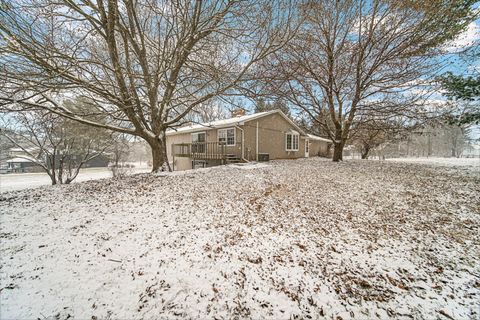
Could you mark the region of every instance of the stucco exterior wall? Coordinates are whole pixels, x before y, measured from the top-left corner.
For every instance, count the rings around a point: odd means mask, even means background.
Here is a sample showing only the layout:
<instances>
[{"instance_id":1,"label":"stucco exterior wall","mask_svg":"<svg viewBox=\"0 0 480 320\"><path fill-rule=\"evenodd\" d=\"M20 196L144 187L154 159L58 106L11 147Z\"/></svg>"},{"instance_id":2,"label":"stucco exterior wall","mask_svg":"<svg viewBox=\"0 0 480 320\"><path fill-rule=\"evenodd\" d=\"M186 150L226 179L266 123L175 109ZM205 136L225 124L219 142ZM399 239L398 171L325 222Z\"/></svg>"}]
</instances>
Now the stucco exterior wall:
<instances>
[{"instance_id":1,"label":"stucco exterior wall","mask_svg":"<svg viewBox=\"0 0 480 320\"><path fill-rule=\"evenodd\" d=\"M242 153L241 143L242 141L242 128L244 132L244 158L251 161L256 161L256 146L257 124L258 122L258 153L268 153L271 160L278 159L293 159L305 157L305 142L306 137L300 135L299 140L299 151L286 151L286 133L295 131L295 127L281 115L277 113L273 113L258 119L247 121L237 127L233 126L229 128L235 128L235 133L236 145L227 147L226 154L234 154L241 159ZM171 145L181 143L192 143L192 132L173 135L167 135L167 149L169 160L173 161ZM327 142L310 139L310 149L309 156L327 156L328 146ZM192 169L192 159L184 157L175 157L175 170L185 170ZM211 129L205 128L205 130L199 130L194 132L206 132L206 142L218 142L218 129ZM206 166L218 165L220 161L206 160Z\"/></svg>"},{"instance_id":2,"label":"stucco exterior wall","mask_svg":"<svg viewBox=\"0 0 480 320\"><path fill-rule=\"evenodd\" d=\"M209 135L211 136L212 140L208 140L208 137L207 140L209 142L217 142L218 140L218 130L226 129L231 128L235 129L235 146L226 146L226 154L233 154L237 156L239 158L241 158L241 150L242 134L241 130L234 126L230 127L227 127L219 129L213 129L209 131Z\"/></svg>"},{"instance_id":3,"label":"stucco exterior wall","mask_svg":"<svg viewBox=\"0 0 480 320\"><path fill-rule=\"evenodd\" d=\"M300 158L305 156L305 138L300 135L299 144L299 151L286 151L285 140L286 133L292 130L295 130L293 126L278 113L275 113L259 119L252 120L245 123L243 127L245 132L245 157L249 160L256 160L256 133L257 121L259 126L258 135L258 153L268 153L271 160L276 159L291 159Z\"/></svg>"},{"instance_id":4,"label":"stucco exterior wall","mask_svg":"<svg viewBox=\"0 0 480 320\"><path fill-rule=\"evenodd\" d=\"M172 135L167 135L167 153L170 163L174 165L175 171L179 171L192 169L192 159L185 157L177 157L173 158L172 151L172 144L187 143L192 143L192 133L184 133ZM231 128L235 128L235 136L236 146L226 146L225 152L228 154L233 154L241 158L241 146L242 132L237 128L233 127ZM206 142L218 142L218 129L211 129L205 128L205 130L194 131L196 133L201 132L205 132L206 136ZM219 161L215 160L206 160L206 167L210 166L219 165Z\"/></svg>"},{"instance_id":5,"label":"stucco exterior wall","mask_svg":"<svg viewBox=\"0 0 480 320\"><path fill-rule=\"evenodd\" d=\"M315 139L310 139L310 148L309 157L319 156L326 157L328 156L328 143L324 141L314 140Z\"/></svg>"},{"instance_id":6,"label":"stucco exterior wall","mask_svg":"<svg viewBox=\"0 0 480 320\"><path fill-rule=\"evenodd\" d=\"M177 171L187 170L192 169L191 161L192 160L188 158L178 157L173 158L172 153L172 144L187 143L191 142L191 137L190 133L185 133L187 134L168 135L166 140L167 148L167 154L170 164L174 166L174 170Z\"/></svg>"}]
</instances>

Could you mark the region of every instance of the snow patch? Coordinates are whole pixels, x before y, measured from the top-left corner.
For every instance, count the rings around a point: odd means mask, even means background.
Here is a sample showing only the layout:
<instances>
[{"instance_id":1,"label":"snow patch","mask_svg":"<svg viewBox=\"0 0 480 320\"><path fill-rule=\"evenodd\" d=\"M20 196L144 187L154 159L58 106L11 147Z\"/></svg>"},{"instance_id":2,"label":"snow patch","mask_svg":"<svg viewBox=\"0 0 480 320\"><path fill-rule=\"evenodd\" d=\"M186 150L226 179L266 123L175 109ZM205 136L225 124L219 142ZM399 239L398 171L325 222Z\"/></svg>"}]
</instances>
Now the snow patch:
<instances>
[{"instance_id":1,"label":"snow patch","mask_svg":"<svg viewBox=\"0 0 480 320\"><path fill-rule=\"evenodd\" d=\"M303 318L442 318L478 318L480 307L480 219L479 210L480 176L478 171L457 167L432 166L390 161L345 161L341 164L313 158L251 165L257 169L244 171L242 166L224 166L179 173L143 174L113 179L95 180L69 185L3 193L0 197L0 229L2 266L0 276L1 318L194 318L251 318L280 319Z\"/></svg>"}]
</instances>

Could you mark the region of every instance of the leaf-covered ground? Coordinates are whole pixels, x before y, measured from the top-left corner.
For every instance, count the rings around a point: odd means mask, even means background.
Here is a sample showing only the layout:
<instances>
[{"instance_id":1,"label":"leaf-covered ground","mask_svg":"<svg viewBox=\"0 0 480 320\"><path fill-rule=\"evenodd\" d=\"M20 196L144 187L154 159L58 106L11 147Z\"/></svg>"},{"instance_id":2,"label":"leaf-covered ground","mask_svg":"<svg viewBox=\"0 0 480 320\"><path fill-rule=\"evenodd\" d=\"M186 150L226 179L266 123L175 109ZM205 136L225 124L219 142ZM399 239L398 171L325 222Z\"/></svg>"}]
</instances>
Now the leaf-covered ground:
<instances>
[{"instance_id":1,"label":"leaf-covered ground","mask_svg":"<svg viewBox=\"0 0 480 320\"><path fill-rule=\"evenodd\" d=\"M292 161L273 161L268 166L252 168L223 167L163 175L138 175L116 180L110 179L0 194L0 231L1 249L0 318L116 319L149 318L270 318L274 319L307 318L363 319L368 318L480 318L480 171L469 168L436 166L378 161L347 161L339 164L320 159L303 159Z\"/></svg>"}]
</instances>

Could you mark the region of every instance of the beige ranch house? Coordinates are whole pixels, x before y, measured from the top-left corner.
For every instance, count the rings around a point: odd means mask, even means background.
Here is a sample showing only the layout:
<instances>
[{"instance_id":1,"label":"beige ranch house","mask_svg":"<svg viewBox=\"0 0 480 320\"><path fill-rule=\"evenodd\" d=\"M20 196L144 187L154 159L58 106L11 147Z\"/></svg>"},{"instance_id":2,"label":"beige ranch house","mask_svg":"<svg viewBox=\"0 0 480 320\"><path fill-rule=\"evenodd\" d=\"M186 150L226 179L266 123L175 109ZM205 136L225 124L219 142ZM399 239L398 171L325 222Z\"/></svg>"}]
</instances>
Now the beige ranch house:
<instances>
[{"instance_id":1,"label":"beige ranch house","mask_svg":"<svg viewBox=\"0 0 480 320\"><path fill-rule=\"evenodd\" d=\"M266 161L276 159L293 159L316 156L328 156L331 140L307 134L283 113L279 110L274 110L245 116L243 112L236 112L232 118L202 124L198 124L167 131L167 147L169 160L173 163L173 170L184 170L215 166L230 163L256 161Z\"/></svg>"}]
</instances>

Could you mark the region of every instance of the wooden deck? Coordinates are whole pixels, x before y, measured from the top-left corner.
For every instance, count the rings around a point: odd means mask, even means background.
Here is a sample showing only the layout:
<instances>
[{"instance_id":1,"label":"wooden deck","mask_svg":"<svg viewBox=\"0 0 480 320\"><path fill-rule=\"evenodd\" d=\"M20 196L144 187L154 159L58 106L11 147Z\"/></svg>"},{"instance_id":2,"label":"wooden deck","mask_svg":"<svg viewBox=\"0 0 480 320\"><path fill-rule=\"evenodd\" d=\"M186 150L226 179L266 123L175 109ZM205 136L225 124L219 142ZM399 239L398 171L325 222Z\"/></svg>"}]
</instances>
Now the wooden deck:
<instances>
[{"instance_id":1,"label":"wooden deck","mask_svg":"<svg viewBox=\"0 0 480 320\"><path fill-rule=\"evenodd\" d=\"M226 144L215 142L199 142L195 143L186 143L172 144L172 155L175 157L187 157L192 159L203 160L225 160L233 155L235 155L241 158L241 151L239 154L238 150L241 150L241 144L239 143L233 146L227 146Z\"/></svg>"}]
</instances>

